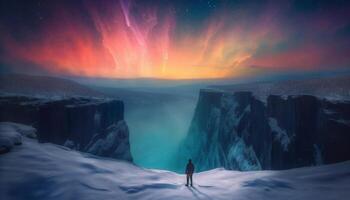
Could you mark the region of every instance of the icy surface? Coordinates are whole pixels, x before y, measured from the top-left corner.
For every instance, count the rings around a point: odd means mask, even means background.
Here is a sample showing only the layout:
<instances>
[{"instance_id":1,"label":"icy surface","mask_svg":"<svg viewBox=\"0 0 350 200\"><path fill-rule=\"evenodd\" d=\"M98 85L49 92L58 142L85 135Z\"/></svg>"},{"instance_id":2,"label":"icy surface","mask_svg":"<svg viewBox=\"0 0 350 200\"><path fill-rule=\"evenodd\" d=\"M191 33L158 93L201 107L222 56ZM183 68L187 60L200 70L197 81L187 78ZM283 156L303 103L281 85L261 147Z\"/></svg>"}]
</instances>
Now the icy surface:
<instances>
[{"instance_id":1,"label":"icy surface","mask_svg":"<svg viewBox=\"0 0 350 200\"><path fill-rule=\"evenodd\" d=\"M279 141L281 145L282 146L284 151L288 151L288 147L291 141L291 140L288 135L286 131L279 127L277 120L273 118L269 118L269 125L273 133L275 133L275 140Z\"/></svg>"},{"instance_id":2,"label":"icy surface","mask_svg":"<svg viewBox=\"0 0 350 200\"><path fill-rule=\"evenodd\" d=\"M239 138L238 138L236 142L232 145L228 154L228 157L229 163L234 163L239 166L238 167L240 170L245 171L260 170L262 169L258 159L252 147L247 147L243 139ZM231 167L232 170L235 167Z\"/></svg>"},{"instance_id":3,"label":"icy surface","mask_svg":"<svg viewBox=\"0 0 350 200\"><path fill-rule=\"evenodd\" d=\"M350 161L337 164L280 171L257 171L245 172L229 171L222 169L216 169L200 173L194 175L194 187L185 187L185 176L166 171L143 169L129 163L90 155L71 150L65 147L47 143L39 144L36 140L23 137L23 144L9 153L0 155L0 199L12 200L51 199L73 199L77 200L116 199L120 200L127 199L150 199L154 200L161 199L169 200L178 199L213 199L218 200L225 199L246 200L251 199L286 200L290 199L301 200L315 199L322 200L347 199L350 195Z\"/></svg>"},{"instance_id":4,"label":"icy surface","mask_svg":"<svg viewBox=\"0 0 350 200\"><path fill-rule=\"evenodd\" d=\"M242 119L250 114L251 110L251 105L249 104L241 108L240 109L240 104L234 95L225 92L219 99L219 105L211 105L208 117L209 118L200 120L195 118L190 129L187 144L185 142L185 152L180 154L193 158L196 162L201 164L197 169L200 171L220 167L224 167L227 169L238 169L246 171L251 170L257 170L262 169L258 159L251 145L247 145L240 133L247 132L246 128L242 124L244 123ZM205 124L202 129L198 129L198 124L204 122ZM202 90L210 94L211 90ZM237 131L243 127L245 128L241 131ZM195 117L200 118L200 113ZM205 105L200 103L199 103L199 105Z\"/></svg>"},{"instance_id":5,"label":"icy surface","mask_svg":"<svg viewBox=\"0 0 350 200\"><path fill-rule=\"evenodd\" d=\"M20 145L22 142L22 135L31 138L36 138L36 129L32 128L32 127L20 124L9 122L0 122L0 152L6 152L10 150L14 145Z\"/></svg>"},{"instance_id":6,"label":"icy surface","mask_svg":"<svg viewBox=\"0 0 350 200\"><path fill-rule=\"evenodd\" d=\"M126 160L132 160L132 157L129 150L130 148L129 139L128 141L129 136L129 132L128 127L125 121L121 120L115 124L113 124L107 128L106 132L107 134L106 136L92 139L92 140L87 146L86 152L91 153L95 155L104 156L108 157L121 159ZM97 137L99 136L94 136Z\"/></svg>"}]
</instances>

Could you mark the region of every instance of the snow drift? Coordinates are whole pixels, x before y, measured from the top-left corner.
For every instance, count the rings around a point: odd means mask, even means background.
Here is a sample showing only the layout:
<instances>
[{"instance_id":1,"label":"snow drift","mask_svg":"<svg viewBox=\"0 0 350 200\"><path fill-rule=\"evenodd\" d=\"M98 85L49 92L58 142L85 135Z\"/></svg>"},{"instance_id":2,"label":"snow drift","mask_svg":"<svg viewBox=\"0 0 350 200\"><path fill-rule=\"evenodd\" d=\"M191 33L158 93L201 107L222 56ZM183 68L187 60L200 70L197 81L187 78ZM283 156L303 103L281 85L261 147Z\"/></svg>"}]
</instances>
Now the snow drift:
<instances>
[{"instance_id":1,"label":"snow drift","mask_svg":"<svg viewBox=\"0 0 350 200\"><path fill-rule=\"evenodd\" d=\"M28 137L31 138L36 138L36 129L32 127L16 123L8 122L0 122L0 154L5 153L9 151L16 145L21 145L22 143L22 136Z\"/></svg>"}]
</instances>

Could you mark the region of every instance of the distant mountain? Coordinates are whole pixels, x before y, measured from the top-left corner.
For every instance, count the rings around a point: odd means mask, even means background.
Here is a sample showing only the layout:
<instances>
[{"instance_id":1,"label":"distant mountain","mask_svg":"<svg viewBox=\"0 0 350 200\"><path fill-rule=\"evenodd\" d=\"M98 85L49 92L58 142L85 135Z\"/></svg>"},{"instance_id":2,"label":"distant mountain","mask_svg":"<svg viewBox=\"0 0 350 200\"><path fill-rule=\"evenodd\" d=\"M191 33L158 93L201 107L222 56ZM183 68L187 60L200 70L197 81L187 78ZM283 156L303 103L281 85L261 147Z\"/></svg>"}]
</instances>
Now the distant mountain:
<instances>
[{"instance_id":1,"label":"distant mountain","mask_svg":"<svg viewBox=\"0 0 350 200\"><path fill-rule=\"evenodd\" d=\"M311 95L332 100L350 100L350 75L339 75L337 76L307 79L291 80L280 81L260 82L243 84L221 85L210 86L210 88L220 89L226 91L232 92L243 91L248 91L253 92L254 96L258 97L259 99L266 100L267 96L272 94L285 96L290 95Z\"/></svg>"},{"instance_id":2,"label":"distant mountain","mask_svg":"<svg viewBox=\"0 0 350 200\"><path fill-rule=\"evenodd\" d=\"M0 74L0 93L16 94L27 95L55 96L80 96L101 97L105 96L101 93L88 87L75 82L71 80L56 77L40 76L36 76L20 74Z\"/></svg>"}]
</instances>

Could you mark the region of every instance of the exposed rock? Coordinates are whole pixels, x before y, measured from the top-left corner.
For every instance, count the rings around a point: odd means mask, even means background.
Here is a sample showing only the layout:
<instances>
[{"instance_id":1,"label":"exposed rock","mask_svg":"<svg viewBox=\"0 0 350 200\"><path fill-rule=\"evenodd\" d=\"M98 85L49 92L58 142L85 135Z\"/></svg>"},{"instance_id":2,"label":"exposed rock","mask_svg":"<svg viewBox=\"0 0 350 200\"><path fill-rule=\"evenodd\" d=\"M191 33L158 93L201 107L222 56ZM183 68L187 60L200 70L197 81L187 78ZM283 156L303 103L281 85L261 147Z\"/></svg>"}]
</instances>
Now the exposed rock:
<instances>
[{"instance_id":1,"label":"exposed rock","mask_svg":"<svg viewBox=\"0 0 350 200\"><path fill-rule=\"evenodd\" d=\"M128 127L125 121L121 120L116 124L111 125L103 132L94 136L86 148L85 151L96 155L115 158L129 161L133 161L129 150L130 146L128 138L129 138L129 132ZM130 153L124 153L128 151Z\"/></svg>"},{"instance_id":2,"label":"exposed rock","mask_svg":"<svg viewBox=\"0 0 350 200\"><path fill-rule=\"evenodd\" d=\"M248 170L269 169L285 169L304 166L324 164L350 160L350 111L350 102L335 102L306 95L282 97L274 95L269 96L266 103L257 99L249 92L224 93L212 90L202 90L188 134L181 149L183 155L192 158L198 167L199 171L220 167L224 167L228 169Z\"/></svg>"},{"instance_id":3,"label":"exposed rock","mask_svg":"<svg viewBox=\"0 0 350 200\"><path fill-rule=\"evenodd\" d=\"M98 155L124 159L130 161L132 160L130 153L128 128L124 120L124 105L122 101L110 99L84 98L62 98L56 99L39 98L20 96L2 96L0 99L0 121L11 121L31 125L37 129L37 134L39 142L49 142L69 147L77 150L84 151L88 150L87 146L97 141L95 136L104 136L105 144L109 143L114 144L109 148L115 152L102 154L97 151L90 152ZM115 131L118 136L124 134L124 138L118 137L114 137ZM113 124L118 124L117 130L113 129Z\"/></svg>"}]
</instances>

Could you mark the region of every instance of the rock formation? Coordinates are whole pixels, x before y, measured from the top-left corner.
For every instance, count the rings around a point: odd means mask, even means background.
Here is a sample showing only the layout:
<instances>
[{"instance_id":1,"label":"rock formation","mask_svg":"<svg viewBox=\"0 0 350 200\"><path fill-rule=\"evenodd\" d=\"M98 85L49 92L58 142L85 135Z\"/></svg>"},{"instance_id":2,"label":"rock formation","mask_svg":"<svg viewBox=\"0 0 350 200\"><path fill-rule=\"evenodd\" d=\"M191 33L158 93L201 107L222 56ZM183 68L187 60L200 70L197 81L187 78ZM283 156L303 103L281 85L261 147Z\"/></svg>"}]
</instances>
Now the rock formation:
<instances>
[{"instance_id":1,"label":"rock formation","mask_svg":"<svg viewBox=\"0 0 350 200\"><path fill-rule=\"evenodd\" d=\"M211 90L201 90L197 106L188 134L181 148L181 154L192 158L200 171L206 170L218 167L224 167L228 169L243 170L282 169L339 162L350 159L350 101L331 101L307 95L290 96L282 98L281 96L273 95L268 96L266 103L254 97L251 92L240 92L230 93Z\"/></svg>"},{"instance_id":2,"label":"rock formation","mask_svg":"<svg viewBox=\"0 0 350 200\"><path fill-rule=\"evenodd\" d=\"M21 96L2 96L0 99L0 121L10 121L30 125L37 129L37 134L39 142L49 142L67 146L82 151L87 151L98 155L127 160L132 161L129 142L129 134L127 126L124 120L124 105L122 101L110 99L86 98L79 97L73 98L66 98L54 99L40 98ZM96 146L100 146L106 150L97 150Z\"/></svg>"}]
</instances>

